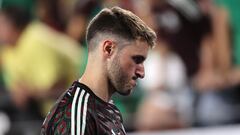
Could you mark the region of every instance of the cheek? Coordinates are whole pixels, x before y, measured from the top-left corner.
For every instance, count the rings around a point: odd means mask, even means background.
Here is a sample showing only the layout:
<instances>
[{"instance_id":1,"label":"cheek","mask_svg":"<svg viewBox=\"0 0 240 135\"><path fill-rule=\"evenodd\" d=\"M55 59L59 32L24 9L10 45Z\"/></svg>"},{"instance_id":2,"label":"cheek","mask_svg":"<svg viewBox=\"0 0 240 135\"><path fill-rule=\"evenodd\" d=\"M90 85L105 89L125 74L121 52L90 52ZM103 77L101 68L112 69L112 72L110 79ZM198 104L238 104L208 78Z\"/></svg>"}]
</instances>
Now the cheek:
<instances>
[{"instance_id":1,"label":"cheek","mask_svg":"<svg viewBox=\"0 0 240 135\"><path fill-rule=\"evenodd\" d=\"M131 63L131 60L124 60L122 63L122 70L127 74L129 75L127 76L133 76L134 74L135 69L135 65L132 61Z\"/></svg>"}]
</instances>

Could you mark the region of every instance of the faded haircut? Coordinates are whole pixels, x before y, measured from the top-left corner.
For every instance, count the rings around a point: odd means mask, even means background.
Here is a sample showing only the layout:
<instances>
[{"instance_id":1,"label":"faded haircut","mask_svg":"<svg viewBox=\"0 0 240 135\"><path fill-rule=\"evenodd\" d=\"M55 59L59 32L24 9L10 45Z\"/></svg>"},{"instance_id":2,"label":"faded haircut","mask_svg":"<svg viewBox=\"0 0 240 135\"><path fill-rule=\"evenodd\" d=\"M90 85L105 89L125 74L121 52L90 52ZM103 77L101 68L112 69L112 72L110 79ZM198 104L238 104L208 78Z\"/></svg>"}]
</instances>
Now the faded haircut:
<instances>
[{"instance_id":1,"label":"faded haircut","mask_svg":"<svg viewBox=\"0 0 240 135\"><path fill-rule=\"evenodd\" d=\"M152 47L155 45L156 37L156 33L150 28L137 16L130 11L123 9L119 7L112 7L111 9L107 8L105 8L98 13L91 21L88 26L86 34L86 39L88 46L90 52L96 45L94 39L95 41L100 34L100 36L106 34L115 36L131 41L139 39L142 41L146 41L149 46Z\"/></svg>"}]
</instances>

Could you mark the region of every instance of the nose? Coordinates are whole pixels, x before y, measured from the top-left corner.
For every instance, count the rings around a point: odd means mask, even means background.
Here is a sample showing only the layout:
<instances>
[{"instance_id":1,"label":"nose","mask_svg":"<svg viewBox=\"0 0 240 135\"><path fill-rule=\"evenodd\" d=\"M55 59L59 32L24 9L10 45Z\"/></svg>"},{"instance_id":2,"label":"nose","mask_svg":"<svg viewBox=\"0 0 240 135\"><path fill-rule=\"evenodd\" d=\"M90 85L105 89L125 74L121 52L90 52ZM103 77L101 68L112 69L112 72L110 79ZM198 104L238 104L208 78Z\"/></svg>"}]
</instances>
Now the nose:
<instances>
[{"instance_id":1,"label":"nose","mask_svg":"<svg viewBox=\"0 0 240 135\"><path fill-rule=\"evenodd\" d=\"M144 66L143 64L139 64L137 68L135 73L137 77L142 79L142 77L143 79L145 75Z\"/></svg>"}]
</instances>

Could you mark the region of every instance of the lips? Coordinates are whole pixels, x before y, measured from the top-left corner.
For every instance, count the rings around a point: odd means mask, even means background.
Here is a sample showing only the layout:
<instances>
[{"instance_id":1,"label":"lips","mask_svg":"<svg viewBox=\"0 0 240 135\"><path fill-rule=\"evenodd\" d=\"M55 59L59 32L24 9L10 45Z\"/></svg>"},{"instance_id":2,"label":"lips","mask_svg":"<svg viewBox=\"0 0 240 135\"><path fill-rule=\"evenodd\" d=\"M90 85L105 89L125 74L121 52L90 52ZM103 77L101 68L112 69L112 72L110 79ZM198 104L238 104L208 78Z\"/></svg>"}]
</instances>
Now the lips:
<instances>
[{"instance_id":1,"label":"lips","mask_svg":"<svg viewBox=\"0 0 240 135\"><path fill-rule=\"evenodd\" d=\"M131 84L132 84L133 88L134 87L137 85L136 80L133 80Z\"/></svg>"},{"instance_id":2,"label":"lips","mask_svg":"<svg viewBox=\"0 0 240 135\"><path fill-rule=\"evenodd\" d=\"M137 80L137 77L135 76L132 77L133 80Z\"/></svg>"},{"instance_id":3,"label":"lips","mask_svg":"<svg viewBox=\"0 0 240 135\"><path fill-rule=\"evenodd\" d=\"M130 83L134 89L135 86L136 88L137 82L138 77L134 76L133 76L131 82Z\"/></svg>"}]
</instances>

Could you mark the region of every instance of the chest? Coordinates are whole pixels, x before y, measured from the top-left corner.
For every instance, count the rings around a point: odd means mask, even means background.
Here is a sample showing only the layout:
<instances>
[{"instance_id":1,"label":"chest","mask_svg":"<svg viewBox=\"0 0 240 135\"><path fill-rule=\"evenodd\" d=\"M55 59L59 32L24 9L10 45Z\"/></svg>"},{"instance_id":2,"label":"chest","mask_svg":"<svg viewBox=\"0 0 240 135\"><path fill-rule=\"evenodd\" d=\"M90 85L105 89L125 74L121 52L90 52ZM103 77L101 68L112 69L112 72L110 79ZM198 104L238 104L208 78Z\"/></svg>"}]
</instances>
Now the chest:
<instances>
[{"instance_id":1,"label":"chest","mask_svg":"<svg viewBox=\"0 0 240 135\"><path fill-rule=\"evenodd\" d=\"M104 135L124 135L126 134L123 126L122 121L121 115L119 111L111 108L109 107L100 107L102 108L98 108L96 112L96 121L98 126L98 130L99 134Z\"/></svg>"}]
</instances>

